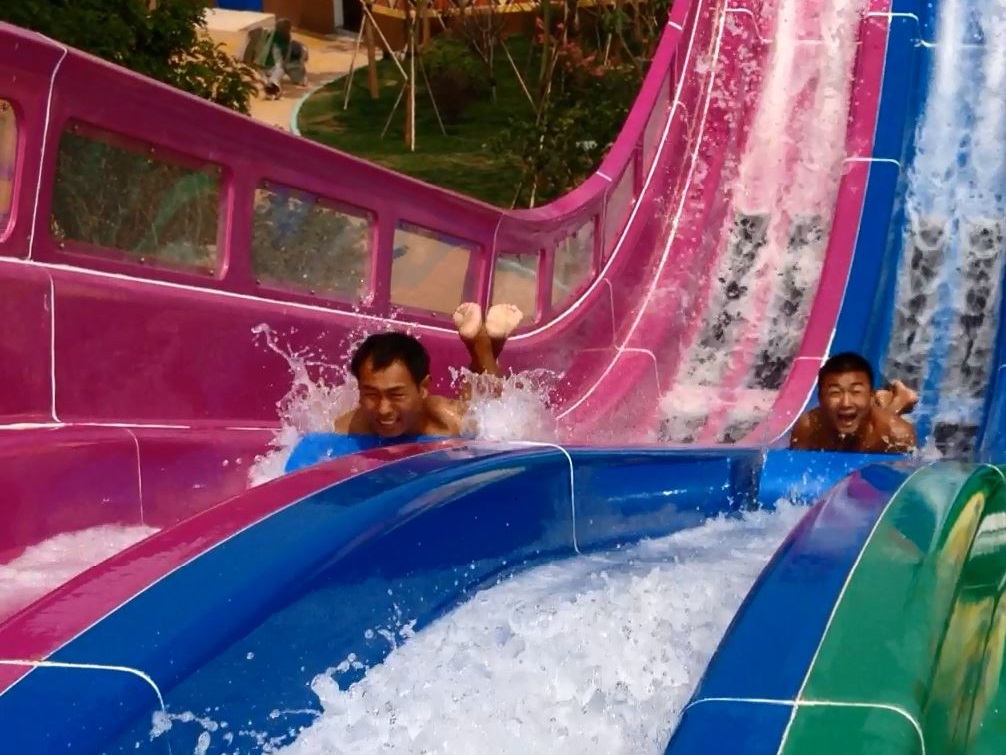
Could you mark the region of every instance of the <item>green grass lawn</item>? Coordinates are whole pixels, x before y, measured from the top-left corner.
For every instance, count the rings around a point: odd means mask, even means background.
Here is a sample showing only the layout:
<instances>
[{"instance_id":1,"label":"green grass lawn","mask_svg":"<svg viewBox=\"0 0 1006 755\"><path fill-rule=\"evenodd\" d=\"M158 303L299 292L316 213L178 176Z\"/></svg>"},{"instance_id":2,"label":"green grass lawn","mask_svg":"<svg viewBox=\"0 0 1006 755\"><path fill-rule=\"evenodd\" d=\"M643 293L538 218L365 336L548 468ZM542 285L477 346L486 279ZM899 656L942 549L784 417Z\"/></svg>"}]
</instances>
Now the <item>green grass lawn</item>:
<instances>
[{"instance_id":1,"label":"green grass lawn","mask_svg":"<svg viewBox=\"0 0 1006 755\"><path fill-rule=\"evenodd\" d=\"M441 133L429 96L421 86L416 90L416 150L410 153L405 146L405 103L403 98L383 139L380 135L402 86L401 74L391 60L378 60L380 96L376 101L369 98L366 67L355 71L348 110L343 110L346 78L336 80L310 97L301 108L298 125L304 137L326 144L407 175L504 207L511 206L522 173L517 159L494 153L488 146L489 140L506 126L508 118L533 118L533 110L504 54L501 50L496 63L497 95L495 104L488 97L471 103L456 124L446 124L447 136ZM512 38L507 43L517 64L523 66L528 56L528 41ZM417 77L421 85L423 81L417 64ZM534 80L534 71L524 78Z\"/></svg>"}]
</instances>

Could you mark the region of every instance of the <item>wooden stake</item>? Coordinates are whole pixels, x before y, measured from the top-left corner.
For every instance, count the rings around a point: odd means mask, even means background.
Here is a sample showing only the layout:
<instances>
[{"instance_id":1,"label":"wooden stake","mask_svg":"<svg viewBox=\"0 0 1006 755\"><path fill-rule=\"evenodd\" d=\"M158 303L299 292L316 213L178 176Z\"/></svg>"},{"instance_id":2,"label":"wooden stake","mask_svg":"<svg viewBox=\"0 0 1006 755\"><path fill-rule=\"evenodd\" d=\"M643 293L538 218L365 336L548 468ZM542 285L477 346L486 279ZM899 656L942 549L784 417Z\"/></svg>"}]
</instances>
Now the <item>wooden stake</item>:
<instances>
[{"instance_id":1,"label":"wooden stake","mask_svg":"<svg viewBox=\"0 0 1006 755\"><path fill-rule=\"evenodd\" d=\"M407 28L408 50L410 61L410 69L407 84L408 88L405 113L406 120L405 127L405 143L410 151L415 151L415 51L416 33L415 12L410 7L407 17Z\"/></svg>"},{"instance_id":2,"label":"wooden stake","mask_svg":"<svg viewBox=\"0 0 1006 755\"><path fill-rule=\"evenodd\" d=\"M447 132L441 117L438 106L428 79L421 56L419 60L420 70L424 79L425 87L430 99L437 120L441 131L442 135L446 136Z\"/></svg>"},{"instance_id":3,"label":"wooden stake","mask_svg":"<svg viewBox=\"0 0 1006 755\"><path fill-rule=\"evenodd\" d=\"M365 40L368 64L368 84L370 97L375 100L379 98L379 87L376 54L376 45L373 26L371 20L372 16L369 14L364 20Z\"/></svg>"},{"instance_id":4,"label":"wooden stake","mask_svg":"<svg viewBox=\"0 0 1006 755\"><path fill-rule=\"evenodd\" d=\"M346 80L343 110L348 109L351 91L356 59L359 50L361 39L363 35L362 27L360 31L357 35L349 70Z\"/></svg>"}]
</instances>

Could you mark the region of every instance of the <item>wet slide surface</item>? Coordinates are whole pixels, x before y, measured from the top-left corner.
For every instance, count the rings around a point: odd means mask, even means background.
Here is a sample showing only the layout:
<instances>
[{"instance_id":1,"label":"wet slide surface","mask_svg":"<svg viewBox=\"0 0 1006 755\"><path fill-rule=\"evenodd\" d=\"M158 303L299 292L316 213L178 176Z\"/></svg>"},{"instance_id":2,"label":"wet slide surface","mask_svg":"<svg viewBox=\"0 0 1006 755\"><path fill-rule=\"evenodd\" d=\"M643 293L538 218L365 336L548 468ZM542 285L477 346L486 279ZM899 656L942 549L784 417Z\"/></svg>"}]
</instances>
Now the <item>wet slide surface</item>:
<instances>
[{"instance_id":1,"label":"wet slide surface","mask_svg":"<svg viewBox=\"0 0 1006 755\"><path fill-rule=\"evenodd\" d=\"M168 90L141 87L127 75L36 38L19 38L21 78L6 87L19 97L31 74L32 92L52 91L51 117L44 119L46 99L37 96L38 113L24 106L23 155L52 154L50 164L22 162L23 196L39 195L46 203L18 202L0 246L0 271L22 301L12 316L46 322L49 338L22 344L33 382L11 381L10 415L49 424L85 422L243 428L276 423L276 405L290 389L289 355L296 355L310 380L330 384L343 378L332 359L363 333L403 323L415 329L432 351L436 383L445 389L451 366L465 359L448 323L454 307L468 297L486 304L517 288L515 270L527 272L528 322L509 342L503 361L514 370L544 373L559 425L551 438L594 443L771 441L796 418L830 340L852 251L867 170L859 163L871 150L888 25L883 4L729 3L695 0L677 4L625 129L596 175L566 198L540 210L506 212L465 200L201 106ZM103 160L123 173L124 186L156 187L153 169L125 155L145 138L160 142L178 185L163 197L95 194L93 212L111 217L98 229L77 229L70 202L86 179L83 166ZM182 234L161 251L147 235L112 231L137 224L160 200L181 208L195 189L205 192L160 235ZM324 260L306 258L298 280L281 280L268 246L280 245L286 258L308 253L310 239L343 228ZM360 288L298 289L300 277L330 277L361 276ZM206 178L222 163L236 190ZM99 341L86 349L77 331L87 326ZM213 196L222 202L217 218L204 209ZM84 100L87 80L107 83ZM178 139L198 122L199 141ZM192 265L181 260L187 244L196 247ZM225 244L208 244L216 223ZM113 93L121 115L110 121ZM322 186L321 174L345 178ZM824 39L841 41L832 56ZM53 341L58 360L40 346ZM165 111L155 127L152 110Z\"/></svg>"},{"instance_id":2,"label":"wet slide surface","mask_svg":"<svg viewBox=\"0 0 1006 755\"><path fill-rule=\"evenodd\" d=\"M812 370L826 354L853 253L876 121L887 34L886 5L847 3L813 6L795 1L748 8L730 5L713 24L714 43L695 126L694 148L673 193L667 196L667 237L614 361L592 385L560 411L574 432L605 433L609 417L620 416L622 440L657 439L670 442L763 444L774 440L796 418L811 388ZM656 428L649 396L629 395L629 388L654 375L660 394ZM828 283L821 298L816 296L822 275Z\"/></svg>"},{"instance_id":3,"label":"wet slide surface","mask_svg":"<svg viewBox=\"0 0 1006 755\"><path fill-rule=\"evenodd\" d=\"M903 253L869 254L899 218L915 123L928 102L925 34L939 25L914 7L780 2L752 8L697 1L678 4L631 125L636 135L577 196L535 215L503 214L416 189L414 217L402 218L380 182L392 179L355 164L345 170L375 192L374 304L333 315L307 296L269 303L246 261L234 260L210 282L168 270L165 285L126 281L122 260L102 259L104 275L78 275L66 250L49 245L48 213L21 201L12 230L0 239L5 286L16 293L20 318L48 322L44 351L23 350L43 379L5 397L12 416L39 422L121 421L127 428L31 430L66 439L63 450L93 459L91 477L58 477L40 460L21 498L48 500L45 481L68 495L58 521L83 522L75 502L98 489L138 526L162 530L3 622L2 714L25 751L42 752L68 739L108 751L258 751L291 743L290 730L313 722L318 701L328 713L309 737L362 752L393 740L407 753L419 736L499 743L535 704L490 718L476 734L426 726L438 711L426 705L380 712L357 695L416 692L377 675L351 695L343 692L392 650L479 590L526 567L572 559L566 579L572 602L611 599L603 575L578 559L592 551L653 615L661 601L683 607L650 635L625 603L627 629L590 613L572 615L602 648L616 636L629 669L647 665L652 643L689 642L687 658L662 659L664 676L613 678L613 668L571 648L566 663L592 668L593 676L556 678L549 694L566 700L553 725L526 724L550 753L558 740L608 753L617 741L661 747L700 672L763 563L797 519L802 521L757 583L671 741L670 752L697 751L727 730L774 753L839 747L835 732L868 728L899 753L930 741L952 748L988 747L998 689L997 487L984 476L940 465L897 492L909 471L858 472L807 518L736 518L760 497L756 490L821 474L822 457L795 459L787 475L768 476L757 452L567 451L553 447L403 447L330 463L241 494L234 462L262 452L289 376L249 347L251 329L267 322L313 354L343 347L347 335L387 325L395 299L441 363L457 361L444 303L420 278L436 274L453 293L485 297L495 289L498 256L543 244L532 323L509 344L514 367L555 366L567 371L555 394L565 433L589 442L666 441L763 445L783 434L807 401L820 360L838 343L872 350L905 287L950 254L933 257L914 278L899 273ZM866 696L867 672L893 662L879 649L858 677L833 670L872 630L876 648L920 625L933 632L947 614L951 628L937 638L911 639L919 665ZM96 64L71 57L65 63L51 127L25 132L25 145L49 156L66 118L101 119L102 99L85 115L67 92L89 74L113 76ZM491 652L518 659L535 632L536 608L552 593L545 588L516 598L511 616L493 617ZM696 592L668 593L620 559L625 542L671 533L672 540L628 555L660 571L681 557ZM280 181L300 181L332 157L268 137L259 146ZM50 88L59 50L31 48L19 61L21 113ZM997 325L961 320L973 343L952 364L984 360L986 391L997 374ZM901 587L919 622L892 614L877 628L861 627L865 611ZM786 569L813 584L792 615L767 596ZM997 281L988 222L971 237L976 281ZM45 532L46 522L25 512L3 549L16 555ZM772 689L749 688L739 658L776 659L788 670L760 675ZM200 147L228 161L224 122L207 117ZM233 159L233 193L270 190L246 163ZM105 323L97 363L73 338L78 325ZM481 679L458 690L457 723L480 709ZM470 632L485 618L469 603L447 631ZM960 492L985 514L942 516ZM223 205L234 245L243 233L238 203ZM203 111L193 101L164 97L181 121ZM724 610L687 614L712 589ZM972 410L970 423L997 432L998 418ZM650 702L661 683L682 686L665 703ZM921 683L938 691L923 709L911 691ZM954 691L968 688L975 705L953 710ZM468 261L465 275L445 276L444 260ZM966 558L951 544L981 530ZM391 251L404 240L412 243L396 273ZM931 602L960 586L966 595L955 603ZM569 261L589 246L588 272ZM338 194L338 188L311 182L316 195ZM872 296L874 322L856 314ZM168 132L158 135L177 150L186 147ZM733 642L755 643L732 658ZM998 76L988 55L986 80Z\"/></svg>"},{"instance_id":4,"label":"wet slide surface","mask_svg":"<svg viewBox=\"0 0 1006 755\"><path fill-rule=\"evenodd\" d=\"M920 404L912 418L928 451L959 457L979 453L989 458L993 448L1001 449L998 377L1003 358L1001 321L1001 206L1003 151L999 92L1003 85L1001 47L1004 43L997 8L947 1L936 4L895 3L870 184L858 250L884 250L882 254L856 254L846 300L835 334L834 348L859 350L880 367L883 379L901 378L921 391ZM869 307L855 307L855 301L872 301Z\"/></svg>"}]
</instances>

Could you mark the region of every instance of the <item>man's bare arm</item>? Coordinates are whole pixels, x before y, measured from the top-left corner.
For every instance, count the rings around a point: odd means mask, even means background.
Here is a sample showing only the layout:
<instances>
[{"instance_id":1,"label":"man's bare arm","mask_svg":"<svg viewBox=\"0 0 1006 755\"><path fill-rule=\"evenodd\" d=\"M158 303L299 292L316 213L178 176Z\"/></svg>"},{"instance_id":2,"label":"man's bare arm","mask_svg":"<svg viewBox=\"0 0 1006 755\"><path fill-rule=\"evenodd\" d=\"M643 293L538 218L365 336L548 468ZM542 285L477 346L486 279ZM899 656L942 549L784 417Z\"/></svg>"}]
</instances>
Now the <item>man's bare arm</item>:
<instances>
[{"instance_id":1,"label":"man's bare arm","mask_svg":"<svg viewBox=\"0 0 1006 755\"><path fill-rule=\"evenodd\" d=\"M440 396L430 396L427 405L431 419L436 427L431 434L462 435L464 420L469 408L469 402L463 399L452 399Z\"/></svg>"},{"instance_id":2,"label":"man's bare arm","mask_svg":"<svg viewBox=\"0 0 1006 755\"><path fill-rule=\"evenodd\" d=\"M893 416L890 420L890 424L884 436L889 453L909 453L917 448L917 437L915 427L909 422L898 416Z\"/></svg>"},{"instance_id":3,"label":"man's bare arm","mask_svg":"<svg viewBox=\"0 0 1006 755\"><path fill-rule=\"evenodd\" d=\"M890 390L891 398L886 408L896 415L901 415L910 413L914 408L918 402L918 393L910 388L902 381L897 379L892 381Z\"/></svg>"}]
</instances>

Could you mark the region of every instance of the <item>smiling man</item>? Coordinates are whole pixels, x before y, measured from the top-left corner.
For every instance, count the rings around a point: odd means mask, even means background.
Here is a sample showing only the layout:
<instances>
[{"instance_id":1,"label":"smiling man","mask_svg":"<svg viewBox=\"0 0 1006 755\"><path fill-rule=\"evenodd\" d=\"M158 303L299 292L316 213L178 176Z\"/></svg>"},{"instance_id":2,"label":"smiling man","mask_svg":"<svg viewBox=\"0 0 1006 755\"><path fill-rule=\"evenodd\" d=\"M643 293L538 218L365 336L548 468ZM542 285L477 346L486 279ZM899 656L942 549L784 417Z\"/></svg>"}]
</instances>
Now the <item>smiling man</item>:
<instances>
[{"instance_id":1,"label":"smiling man","mask_svg":"<svg viewBox=\"0 0 1006 755\"><path fill-rule=\"evenodd\" d=\"M350 368L358 383L359 401L357 408L337 419L333 430L338 434L376 437L385 440L403 440L420 436L460 436L471 393L471 385L463 383L459 399L435 395L430 392L430 359L425 347L415 338L402 332L386 332L369 336L359 346L351 359ZM459 336L471 356L470 372L475 375L499 376L498 358L508 337L521 321L523 314L516 306L509 304L493 305L484 317L477 303L464 303L454 312L454 320Z\"/></svg>"},{"instance_id":2,"label":"smiling man","mask_svg":"<svg viewBox=\"0 0 1006 755\"><path fill-rule=\"evenodd\" d=\"M910 411L917 397L901 384L895 382L892 392L886 392L879 403L873 387L874 377L871 365L861 356L850 351L830 357L820 370L818 377L819 407L806 412L796 423L790 438L790 448L797 450L836 451L867 453L904 453L916 448L917 441L914 426L898 415L898 411Z\"/></svg>"}]
</instances>

